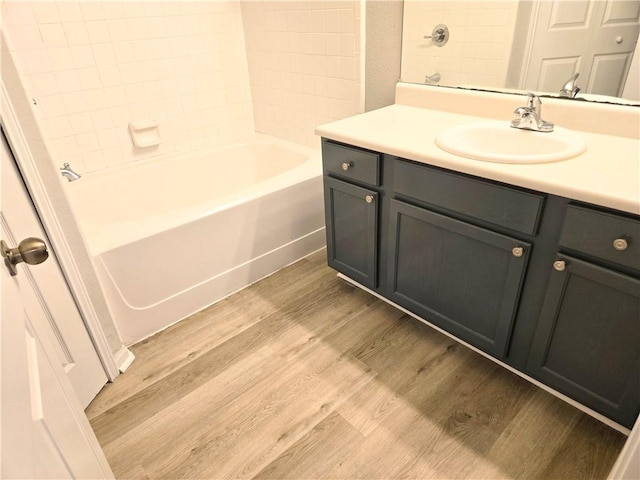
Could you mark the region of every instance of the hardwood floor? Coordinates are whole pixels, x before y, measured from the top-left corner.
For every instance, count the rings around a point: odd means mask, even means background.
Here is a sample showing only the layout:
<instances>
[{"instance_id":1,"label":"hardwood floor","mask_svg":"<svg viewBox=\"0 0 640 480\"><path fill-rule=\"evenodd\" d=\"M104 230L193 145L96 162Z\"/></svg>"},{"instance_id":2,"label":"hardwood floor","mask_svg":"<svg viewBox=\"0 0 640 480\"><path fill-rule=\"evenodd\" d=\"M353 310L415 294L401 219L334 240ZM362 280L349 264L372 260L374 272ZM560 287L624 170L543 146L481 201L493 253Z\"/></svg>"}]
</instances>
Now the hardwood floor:
<instances>
[{"instance_id":1,"label":"hardwood floor","mask_svg":"<svg viewBox=\"0 0 640 480\"><path fill-rule=\"evenodd\" d=\"M104 388L86 411L117 478L401 479L461 478L585 479L606 477L626 437L488 360L360 290L343 282L326 266L324 250L269 277L133 347L137 359L126 373Z\"/></svg>"}]
</instances>

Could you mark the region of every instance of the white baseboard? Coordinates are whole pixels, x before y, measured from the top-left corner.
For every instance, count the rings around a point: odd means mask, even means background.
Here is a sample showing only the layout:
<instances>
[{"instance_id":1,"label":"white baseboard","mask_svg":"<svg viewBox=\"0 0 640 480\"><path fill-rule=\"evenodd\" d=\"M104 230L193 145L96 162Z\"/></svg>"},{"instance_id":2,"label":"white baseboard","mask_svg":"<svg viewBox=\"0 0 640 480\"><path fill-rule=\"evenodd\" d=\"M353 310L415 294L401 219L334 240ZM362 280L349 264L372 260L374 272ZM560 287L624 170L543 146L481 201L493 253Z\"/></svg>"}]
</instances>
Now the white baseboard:
<instances>
[{"instance_id":1,"label":"white baseboard","mask_svg":"<svg viewBox=\"0 0 640 480\"><path fill-rule=\"evenodd\" d=\"M114 359L118 369L120 373L124 373L129 367L135 359L134 355L127 347L123 346L118 352L114 354Z\"/></svg>"}]
</instances>

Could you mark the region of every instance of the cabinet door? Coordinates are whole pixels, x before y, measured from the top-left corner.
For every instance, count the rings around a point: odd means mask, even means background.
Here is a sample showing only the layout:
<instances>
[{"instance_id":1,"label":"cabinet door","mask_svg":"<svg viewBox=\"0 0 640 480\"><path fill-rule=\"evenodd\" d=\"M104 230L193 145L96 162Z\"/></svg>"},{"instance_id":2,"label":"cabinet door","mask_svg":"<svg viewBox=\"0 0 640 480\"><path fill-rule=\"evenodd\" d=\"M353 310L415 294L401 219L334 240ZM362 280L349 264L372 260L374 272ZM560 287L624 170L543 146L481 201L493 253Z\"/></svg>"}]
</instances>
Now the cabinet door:
<instances>
[{"instance_id":1,"label":"cabinet door","mask_svg":"<svg viewBox=\"0 0 640 480\"><path fill-rule=\"evenodd\" d=\"M527 243L395 200L391 200L391 245L392 299L425 319L473 345L499 358L505 355L517 307L530 247Z\"/></svg>"},{"instance_id":2,"label":"cabinet door","mask_svg":"<svg viewBox=\"0 0 640 480\"><path fill-rule=\"evenodd\" d=\"M549 385L626 426L631 427L640 410L640 280L566 256L558 255L559 261L563 262L552 272L529 360L529 370Z\"/></svg>"},{"instance_id":3,"label":"cabinet door","mask_svg":"<svg viewBox=\"0 0 640 480\"><path fill-rule=\"evenodd\" d=\"M376 192L328 177L324 181L328 264L366 287L375 288L376 284L378 244L377 237L378 206L379 200Z\"/></svg>"}]
</instances>

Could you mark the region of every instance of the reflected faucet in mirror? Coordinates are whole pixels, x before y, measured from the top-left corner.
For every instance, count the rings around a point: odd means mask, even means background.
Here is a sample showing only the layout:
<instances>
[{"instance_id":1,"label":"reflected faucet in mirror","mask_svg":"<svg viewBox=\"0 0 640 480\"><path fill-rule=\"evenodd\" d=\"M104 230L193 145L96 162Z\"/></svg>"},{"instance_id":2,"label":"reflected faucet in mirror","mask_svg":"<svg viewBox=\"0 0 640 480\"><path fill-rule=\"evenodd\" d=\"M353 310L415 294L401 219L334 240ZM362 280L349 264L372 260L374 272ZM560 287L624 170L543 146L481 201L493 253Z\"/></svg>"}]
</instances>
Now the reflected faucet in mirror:
<instances>
[{"instance_id":1,"label":"reflected faucet in mirror","mask_svg":"<svg viewBox=\"0 0 640 480\"><path fill-rule=\"evenodd\" d=\"M65 177L69 182L77 180L81 178L81 175L72 170L69 163L65 163L64 162L63 167L60 168L61 175Z\"/></svg>"},{"instance_id":2,"label":"reflected faucet in mirror","mask_svg":"<svg viewBox=\"0 0 640 480\"><path fill-rule=\"evenodd\" d=\"M579 75L579 73L576 73L565 83L560 91L560 97L575 98L580 90L580 87L578 87L576 82Z\"/></svg>"},{"instance_id":3,"label":"reflected faucet in mirror","mask_svg":"<svg viewBox=\"0 0 640 480\"><path fill-rule=\"evenodd\" d=\"M433 73L435 74L425 76L425 83L429 85L436 85L441 80L441 76L439 72Z\"/></svg>"}]
</instances>

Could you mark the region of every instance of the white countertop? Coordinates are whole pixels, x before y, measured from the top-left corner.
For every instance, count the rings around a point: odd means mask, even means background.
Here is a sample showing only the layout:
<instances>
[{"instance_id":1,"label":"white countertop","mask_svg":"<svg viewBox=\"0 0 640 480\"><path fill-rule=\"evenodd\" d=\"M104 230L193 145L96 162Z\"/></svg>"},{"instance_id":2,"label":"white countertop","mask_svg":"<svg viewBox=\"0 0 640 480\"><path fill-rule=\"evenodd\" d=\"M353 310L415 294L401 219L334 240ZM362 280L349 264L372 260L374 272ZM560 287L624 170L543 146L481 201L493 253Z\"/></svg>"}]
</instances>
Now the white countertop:
<instances>
[{"instance_id":1,"label":"white countertop","mask_svg":"<svg viewBox=\"0 0 640 480\"><path fill-rule=\"evenodd\" d=\"M459 124L481 121L481 117L405 105L396 104L391 106L330 123L317 127L316 133L326 138L432 165L540 191L640 215L640 140L632 138L578 131L584 138L587 146L585 152L573 158L551 163L522 165L494 163L463 158L443 151L433 141L440 130ZM511 118L505 118L506 125Z\"/></svg>"}]
</instances>

